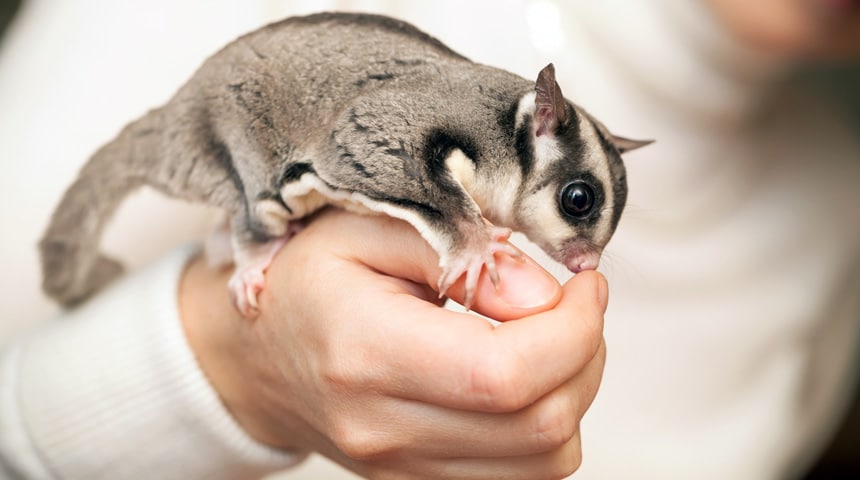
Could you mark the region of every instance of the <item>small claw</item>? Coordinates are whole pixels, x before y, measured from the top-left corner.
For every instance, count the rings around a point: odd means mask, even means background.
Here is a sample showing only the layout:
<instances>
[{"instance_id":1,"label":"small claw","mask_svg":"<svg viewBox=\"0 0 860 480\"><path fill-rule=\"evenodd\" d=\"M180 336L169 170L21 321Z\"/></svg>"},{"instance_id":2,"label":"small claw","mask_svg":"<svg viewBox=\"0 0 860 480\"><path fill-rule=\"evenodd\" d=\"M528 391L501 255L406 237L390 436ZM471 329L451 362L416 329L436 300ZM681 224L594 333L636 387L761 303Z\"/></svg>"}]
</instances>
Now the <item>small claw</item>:
<instances>
[{"instance_id":1,"label":"small claw","mask_svg":"<svg viewBox=\"0 0 860 480\"><path fill-rule=\"evenodd\" d=\"M439 293L438 299L445 296L448 290L452 285L457 278L451 278L452 271L445 271L440 277L437 286Z\"/></svg>"},{"instance_id":2,"label":"small claw","mask_svg":"<svg viewBox=\"0 0 860 480\"><path fill-rule=\"evenodd\" d=\"M468 312L471 308L477 288L478 281L480 277L480 273L485 263L479 259L472 259L468 264L465 281L465 296L463 305Z\"/></svg>"},{"instance_id":3,"label":"small claw","mask_svg":"<svg viewBox=\"0 0 860 480\"><path fill-rule=\"evenodd\" d=\"M488 241L483 244L474 244L464 251L445 262L443 272L438 283L440 299L444 296L450 286L457 281L459 277L465 274L463 307L469 312L473 304L481 271L486 266L487 273L494 286L498 291L501 281L494 255L500 251L520 260L523 256L521 251L508 242L512 231L506 228L491 226L488 231Z\"/></svg>"},{"instance_id":4,"label":"small claw","mask_svg":"<svg viewBox=\"0 0 860 480\"><path fill-rule=\"evenodd\" d=\"M486 261L486 269L492 283L496 290L498 291L500 284L500 279L495 260L494 256L490 255Z\"/></svg>"},{"instance_id":5,"label":"small claw","mask_svg":"<svg viewBox=\"0 0 860 480\"><path fill-rule=\"evenodd\" d=\"M523 252L517 248L517 247L510 243L504 243L500 251L501 251L518 260L523 260L524 256Z\"/></svg>"},{"instance_id":6,"label":"small claw","mask_svg":"<svg viewBox=\"0 0 860 480\"><path fill-rule=\"evenodd\" d=\"M468 289L467 287L465 294L463 306L464 308L467 312L471 310L471 307L473 303L474 297L474 289Z\"/></svg>"},{"instance_id":7,"label":"small claw","mask_svg":"<svg viewBox=\"0 0 860 480\"><path fill-rule=\"evenodd\" d=\"M264 282L263 272L250 268L246 270L237 270L231 278L228 285L232 304L243 316L249 319L255 318L259 313L259 306L257 298L258 294L262 291Z\"/></svg>"}]
</instances>

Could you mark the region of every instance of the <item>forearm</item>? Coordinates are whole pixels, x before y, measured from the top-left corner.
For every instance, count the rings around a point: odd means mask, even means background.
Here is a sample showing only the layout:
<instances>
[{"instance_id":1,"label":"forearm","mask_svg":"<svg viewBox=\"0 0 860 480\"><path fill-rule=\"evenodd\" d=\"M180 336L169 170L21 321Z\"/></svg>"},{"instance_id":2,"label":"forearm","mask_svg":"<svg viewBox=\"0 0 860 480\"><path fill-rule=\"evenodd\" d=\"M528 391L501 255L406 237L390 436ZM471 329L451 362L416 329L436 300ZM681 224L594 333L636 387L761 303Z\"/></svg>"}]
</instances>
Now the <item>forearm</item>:
<instances>
[{"instance_id":1,"label":"forearm","mask_svg":"<svg viewBox=\"0 0 860 480\"><path fill-rule=\"evenodd\" d=\"M0 410L0 458L28 478L113 478L192 478L227 479L264 474L298 462L302 456L275 450L252 441L232 418L198 366L179 321L176 291L189 251L179 251L145 271L136 273L75 311L68 312L22 340L7 347L0 359Z\"/></svg>"}]
</instances>

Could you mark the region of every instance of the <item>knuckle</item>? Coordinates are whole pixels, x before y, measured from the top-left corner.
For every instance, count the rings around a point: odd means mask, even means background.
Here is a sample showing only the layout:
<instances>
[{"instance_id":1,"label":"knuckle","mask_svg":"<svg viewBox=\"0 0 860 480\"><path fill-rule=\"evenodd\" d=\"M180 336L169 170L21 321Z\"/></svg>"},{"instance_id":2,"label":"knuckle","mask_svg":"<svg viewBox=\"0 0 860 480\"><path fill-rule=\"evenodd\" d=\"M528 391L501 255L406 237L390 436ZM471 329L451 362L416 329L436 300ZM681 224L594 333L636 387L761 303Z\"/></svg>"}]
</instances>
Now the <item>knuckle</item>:
<instances>
[{"instance_id":1,"label":"knuckle","mask_svg":"<svg viewBox=\"0 0 860 480\"><path fill-rule=\"evenodd\" d=\"M385 436L356 422L348 421L343 421L333 426L330 438L338 450L350 459L361 462L373 462L389 456L395 449L390 442L385 441Z\"/></svg>"},{"instance_id":2,"label":"knuckle","mask_svg":"<svg viewBox=\"0 0 860 480\"><path fill-rule=\"evenodd\" d=\"M352 390L356 383L356 379L349 365L345 365L336 358L321 358L319 369L319 375L329 387L336 391L348 390Z\"/></svg>"},{"instance_id":3,"label":"knuckle","mask_svg":"<svg viewBox=\"0 0 860 480\"><path fill-rule=\"evenodd\" d=\"M346 456L354 460L362 460L368 455L367 440L354 425L353 423L342 420L333 425L331 429L330 438L335 447Z\"/></svg>"},{"instance_id":4,"label":"knuckle","mask_svg":"<svg viewBox=\"0 0 860 480\"><path fill-rule=\"evenodd\" d=\"M568 443L578 431L578 422L576 405L571 397L554 393L535 405L534 438L538 451L547 451L556 449Z\"/></svg>"},{"instance_id":5,"label":"knuckle","mask_svg":"<svg viewBox=\"0 0 860 480\"><path fill-rule=\"evenodd\" d=\"M529 385L521 362L514 360L510 357L504 358L497 358L484 357L481 361L475 364L471 371L469 389L471 395L485 406L488 410L496 412L514 412L529 405Z\"/></svg>"},{"instance_id":6,"label":"knuckle","mask_svg":"<svg viewBox=\"0 0 860 480\"><path fill-rule=\"evenodd\" d=\"M368 368L370 362L358 347L352 352L348 359L336 348L329 348L324 352L318 353L316 369L319 377L334 394L355 394L359 392L373 391L373 377L371 376L372 368ZM341 345L343 342L335 342L335 345Z\"/></svg>"}]
</instances>

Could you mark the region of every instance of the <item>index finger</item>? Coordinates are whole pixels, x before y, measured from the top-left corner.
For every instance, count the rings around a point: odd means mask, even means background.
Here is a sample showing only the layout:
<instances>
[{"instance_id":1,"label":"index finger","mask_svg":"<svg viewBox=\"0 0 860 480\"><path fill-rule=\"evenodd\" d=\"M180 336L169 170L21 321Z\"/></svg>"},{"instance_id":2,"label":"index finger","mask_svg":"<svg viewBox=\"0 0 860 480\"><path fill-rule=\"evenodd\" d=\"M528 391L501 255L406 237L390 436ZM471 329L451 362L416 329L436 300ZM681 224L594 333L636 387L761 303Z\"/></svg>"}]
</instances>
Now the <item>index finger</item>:
<instances>
[{"instance_id":1,"label":"index finger","mask_svg":"<svg viewBox=\"0 0 860 480\"><path fill-rule=\"evenodd\" d=\"M395 296L384 305L375 304L380 315L388 316L384 342L380 342L376 375L391 395L458 409L495 412L516 411L532 403L577 374L595 357L602 339L603 320L606 304L606 282L601 274L594 272L582 272L564 285L562 298L554 309L495 326L473 315L448 311L409 295ZM397 312L410 312L409 318L397 318Z\"/></svg>"}]
</instances>

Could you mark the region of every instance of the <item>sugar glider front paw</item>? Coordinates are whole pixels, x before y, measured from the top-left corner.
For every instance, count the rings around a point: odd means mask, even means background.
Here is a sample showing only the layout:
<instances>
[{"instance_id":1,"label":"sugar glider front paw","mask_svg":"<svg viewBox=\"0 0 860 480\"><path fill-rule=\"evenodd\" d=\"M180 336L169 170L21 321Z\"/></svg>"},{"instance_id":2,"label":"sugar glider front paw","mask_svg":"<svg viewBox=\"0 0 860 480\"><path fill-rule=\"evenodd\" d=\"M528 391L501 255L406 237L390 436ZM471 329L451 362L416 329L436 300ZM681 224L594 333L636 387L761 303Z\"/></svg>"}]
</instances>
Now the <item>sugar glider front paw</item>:
<instances>
[{"instance_id":1,"label":"sugar glider front paw","mask_svg":"<svg viewBox=\"0 0 860 480\"><path fill-rule=\"evenodd\" d=\"M472 242L455 253L443 257L441 263L443 270L438 282L439 297L445 296L448 289L465 273L465 292L463 305L466 310L470 310L473 303L474 297L481 271L485 266L494 286L498 287L500 280L497 269L494 255L499 252L506 253L516 258L521 258L522 253L508 241L511 234L511 229L487 225L486 234L483 240Z\"/></svg>"}]
</instances>

